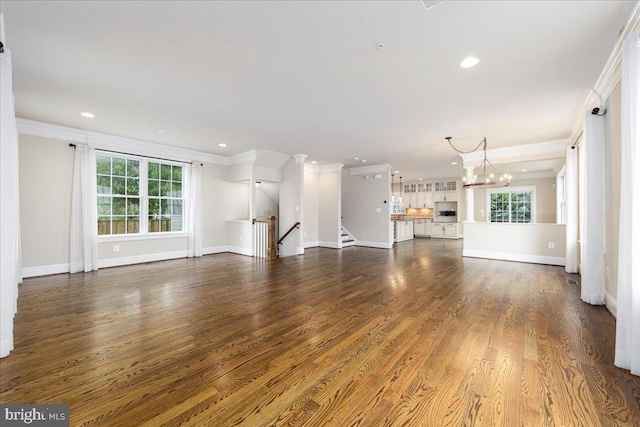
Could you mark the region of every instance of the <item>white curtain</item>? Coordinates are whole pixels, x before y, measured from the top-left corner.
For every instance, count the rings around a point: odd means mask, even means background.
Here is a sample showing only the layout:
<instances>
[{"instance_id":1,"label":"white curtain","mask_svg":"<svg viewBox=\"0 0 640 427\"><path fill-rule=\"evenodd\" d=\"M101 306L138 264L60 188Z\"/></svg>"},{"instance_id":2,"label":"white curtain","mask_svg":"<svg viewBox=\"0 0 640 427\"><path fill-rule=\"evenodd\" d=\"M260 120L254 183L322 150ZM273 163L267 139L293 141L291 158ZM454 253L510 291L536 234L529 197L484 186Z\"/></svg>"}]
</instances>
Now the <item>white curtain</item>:
<instances>
[{"instance_id":1,"label":"white curtain","mask_svg":"<svg viewBox=\"0 0 640 427\"><path fill-rule=\"evenodd\" d=\"M13 349L13 320L17 310L18 284L22 282L20 248L19 173L18 140L12 88L12 75L11 52L6 47L4 53L0 53L0 204L2 211L0 219L0 357L6 357Z\"/></svg>"},{"instance_id":2,"label":"white curtain","mask_svg":"<svg viewBox=\"0 0 640 427\"><path fill-rule=\"evenodd\" d=\"M202 194L201 185L202 165L195 161L190 168L189 191L189 200L187 230L189 234L189 246L188 257L202 257Z\"/></svg>"},{"instance_id":3,"label":"white curtain","mask_svg":"<svg viewBox=\"0 0 640 427\"><path fill-rule=\"evenodd\" d=\"M636 31L625 40L623 46L622 85L622 136L621 159L621 181L618 274L615 365L628 370L635 375L640 375L640 199L640 128L640 31Z\"/></svg>"},{"instance_id":4,"label":"white curtain","mask_svg":"<svg viewBox=\"0 0 640 427\"><path fill-rule=\"evenodd\" d=\"M566 202L565 209L566 218L565 222L566 238L565 271L568 273L578 273L578 240L579 236L578 227L579 222L578 209L578 149L569 147L566 151L565 191L565 198Z\"/></svg>"},{"instance_id":5,"label":"white curtain","mask_svg":"<svg viewBox=\"0 0 640 427\"><path fill-rule=\"evenodd\" d=\"M596 305L602 305L605 301L604 246L604 141L604 116L593 115L589 110L585 115L583 143L581 147L584 151L584 171L583 180L580 184L584 190L583 194L584 206L581 222L583 226L581 252L581 297L584 302Z\"/></svg>"},{"instance_id":6,"label":"white curtain","mask_svg":"<svg viewBox=\"0 0 640 427\"><path fill-rule=\"evenodd\" d=\"M96 158L94 149L84 144L77 144L75 151L75 157L72 190L70 244L70 273L87 272L98 269L97 219L96 180Z\"/></svg>"}]
</instances>

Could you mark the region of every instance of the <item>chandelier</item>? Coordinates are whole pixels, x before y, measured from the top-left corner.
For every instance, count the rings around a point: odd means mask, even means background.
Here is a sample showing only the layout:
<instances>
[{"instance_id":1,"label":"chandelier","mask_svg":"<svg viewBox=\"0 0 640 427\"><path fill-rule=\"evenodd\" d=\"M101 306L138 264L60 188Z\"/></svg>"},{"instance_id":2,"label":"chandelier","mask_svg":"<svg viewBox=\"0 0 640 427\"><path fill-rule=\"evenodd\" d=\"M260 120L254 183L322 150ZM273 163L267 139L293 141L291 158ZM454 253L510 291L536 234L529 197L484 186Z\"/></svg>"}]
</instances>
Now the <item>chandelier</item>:
<instances>
[{"instance_id":1,"label":"chandelier","mask_svg":"<svg viewBox=\"0 0 640 427\"><path fill-rule=\"evenodd\" d=\"M506 173L498 177L494 172L493 166L487 157L487 142L486 137L473 149L469 151L463 151L456 148L451 141L452 137L445 137L451 147L457 152L461 154L469 154L476 151L482 147L483 153L484 154L483 159L479 166L482 174L481 176L474 174L471 182L467 182L466 176L462 178L464 188L474 189L497 188L509 186L511 183L511 175L507 174Z\"/></svg>"}]
</instances>

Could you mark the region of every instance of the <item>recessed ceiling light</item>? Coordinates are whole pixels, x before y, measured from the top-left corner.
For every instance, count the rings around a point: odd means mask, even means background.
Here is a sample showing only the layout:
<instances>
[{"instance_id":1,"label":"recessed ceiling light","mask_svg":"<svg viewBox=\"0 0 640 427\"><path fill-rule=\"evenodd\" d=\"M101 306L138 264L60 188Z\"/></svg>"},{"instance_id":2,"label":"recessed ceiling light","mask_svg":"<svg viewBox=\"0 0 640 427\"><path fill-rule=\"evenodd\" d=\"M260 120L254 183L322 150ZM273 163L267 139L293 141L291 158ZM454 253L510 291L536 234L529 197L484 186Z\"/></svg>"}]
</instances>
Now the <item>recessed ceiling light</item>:
<instances>
[{"instance_id":1,"label":"recessed ceiling light","mask_svg":"<svg viewBox=\"0 0 640 427\"><path fill-rule=\"evenodd\" d=\"M399 171L397 170L395 171L393 172L395 173L399 173Z\"/></svg>"},{"instance_id":2,"label":"recessed ceiling light","mask_svg":"<svg viewBox=\"0 0 640 427\"><path fill-rule=\"evenodd\" d=\"M317 161L311 161L312 164L317 164Z\"/></svg>"},{"instance_id":3,"label":"recessed ceiling light","mask_svg":"<svg viewBox=\"0 0 640 427\"><path fill-rule=\"evenodd\" d=\"M522 169L521 172L525 172L528 170L526 169Z\"/></svg>"},{"instance_id":4,"label":"recessed ceiling light","mask_svg":"<svg viewBox=\"0 0 640 427\"><path fill-rule=\"evenodd\" d=\"M91 113L87 112L84 112L80 113L80 115L86 118L95 118L95 115Z\"/></svg>"},{"instance_id":5,"label":"recessed ceiling light","mask_svg":"<svg viewBox=\"0 0 640 427\"><path fill-rule=\"evenodd\" d=\"M220 145L218 146L223 148L227 147L227 144L223 143L217 144Z\"/></svg>"},{"instance_id":6,"label":"recessed ceiling light","mask_svg":"<svg viewBox=\"0 0 640 427\"><path fill-rule=\"evenodd\" d=\"M457 162L453 161L455 162L451 162L451 165L457 165Z\"/></svg>"},{"instance_id":7,"label":"recessed ceiling light","mask_svg":"<svg viewBox=\"0 0 640 427\"><path fill-rule=\"evenodd\" d=\"M424 178L419 178L419 181L422 181L423 179Z\"/></svg>"},{"instance_id":8,"label":"recessed ceiling light","mask_svg":"<svg viewBox=\"0 0 640 427\"><path fill-rule=\"evenodd\" d=\"M362 163L366 163L368 161L364 159L363 158Z\"/></svg>"},{"instance_id":9,"label":"recessed ceiling light","mask_svg":"<svg viewBox=\"0 0 640 427\"><path fill-rule=\"evenodd\" d=\"M480 62L478 58L474 57L466 57L460 64L460 66L463 68L468 68L472 67L476 65Z\"/></svg>"},{"instance_id":10,"label":"recessed ceiling light","mask_svg":"<svg viewBox=\"0 0 640 427\"><path fill-rule=\"evenodd\" d=\"M353 157L354 160L359 160L359 157L355 156L357 157Z\"/></svg>"}]
</instances>

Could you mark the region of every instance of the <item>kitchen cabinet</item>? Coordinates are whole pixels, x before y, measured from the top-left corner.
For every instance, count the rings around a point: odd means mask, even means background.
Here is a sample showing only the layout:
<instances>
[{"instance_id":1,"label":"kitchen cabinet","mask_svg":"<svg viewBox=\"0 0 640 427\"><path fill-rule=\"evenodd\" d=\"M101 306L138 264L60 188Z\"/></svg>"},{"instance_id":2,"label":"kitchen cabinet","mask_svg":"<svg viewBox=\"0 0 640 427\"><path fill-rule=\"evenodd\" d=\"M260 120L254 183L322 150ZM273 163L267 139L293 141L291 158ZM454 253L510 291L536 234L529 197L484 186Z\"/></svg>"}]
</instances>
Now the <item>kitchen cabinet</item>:
<instances>
[{"instance_id":1,"label":"kitchen cabinet","mask_svg":"<svg viewBox=\"0 0 640 427\"><path fill-rule=\"evenodd\" d=\"M432 219L418 219L414 221L414 235L416 236L427 237L431 235L431 227Z\"/></svg>"},{"instance_id":2,"label":"kitchen cabinet","mask_svg":"<svg viewBox=\"0 0 640 427\"><path fill-rule=\"evenodd\" d=\"M458 182L454 180L448 181L440 181L434 183L434 202L444 202L457 201L457 196Z\"/></svg>"},{"instance_id":3,"label":"kitchen cabinet","mask_svg":"<svg viewBox=\"0 0 640 427\"><path fill-rule=\"evenodd\" d=\"M413 225L414 225L413 221L407 220L394 220L394 242L400 242L412 239L414 238L414 232Z\"/></svg>"},{"instance_id":4,"label":"kitchen cabinet","mask_svg":"<svg viewBox=\"0 0 640 427\"><path fill-rule=\"evenodd\" d=\"M461 237L461 223L433 223L431 233L431 237L457 239Z\"/></svg>"}]
</instances>

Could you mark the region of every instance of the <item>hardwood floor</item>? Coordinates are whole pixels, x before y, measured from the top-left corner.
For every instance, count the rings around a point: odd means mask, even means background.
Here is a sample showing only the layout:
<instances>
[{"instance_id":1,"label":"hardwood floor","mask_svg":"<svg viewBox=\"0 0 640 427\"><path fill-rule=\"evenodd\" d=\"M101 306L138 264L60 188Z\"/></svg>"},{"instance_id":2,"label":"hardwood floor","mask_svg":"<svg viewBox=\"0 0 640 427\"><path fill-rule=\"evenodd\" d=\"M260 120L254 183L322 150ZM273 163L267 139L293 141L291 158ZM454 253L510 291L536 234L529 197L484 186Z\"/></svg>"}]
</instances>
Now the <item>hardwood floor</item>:
<instances>
[{"instance_id":1,"label":"hardwood floor","mask_svg":"<svg viewBox=\"0 0 640 427\"><path fill-rule=\"evenodd\" d=\"M462 241L420 239L399 244L392 251L355 247L343 250L309 249L305 255L268 262L227 254L100 270L94 273L27 279L22 287L15 327L15 351L0 362L0 401L4 403L69 403L71 425L139 426L318 426L465 426L640 426L640 379L612 365L616 322L605 309L580 302L578 278L557 267L461 258Z\"/></svg>"}]
</instances>

